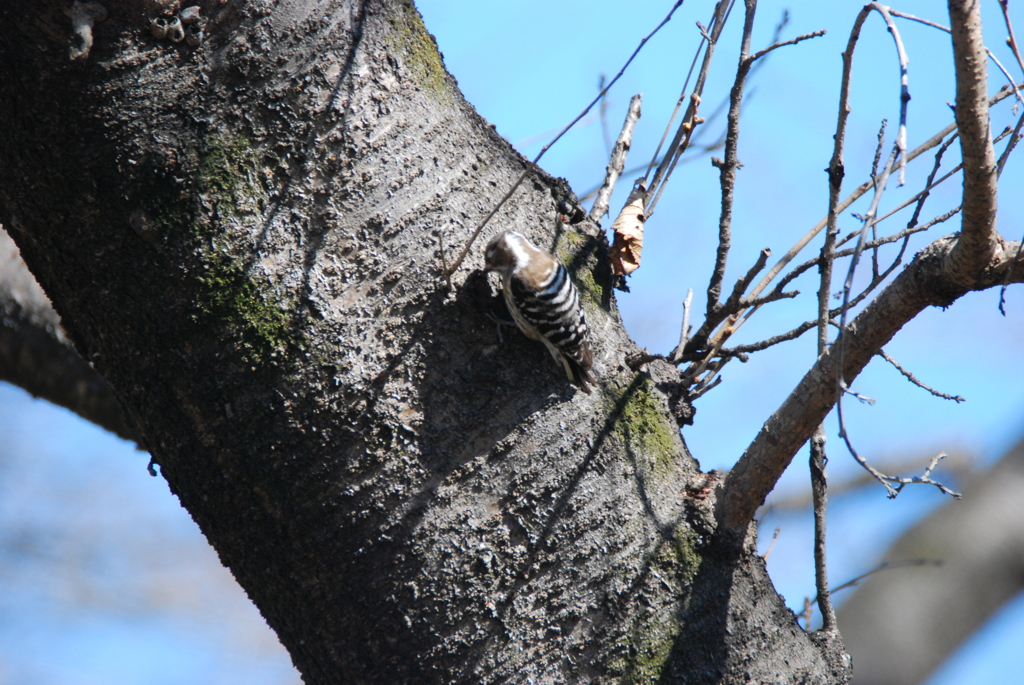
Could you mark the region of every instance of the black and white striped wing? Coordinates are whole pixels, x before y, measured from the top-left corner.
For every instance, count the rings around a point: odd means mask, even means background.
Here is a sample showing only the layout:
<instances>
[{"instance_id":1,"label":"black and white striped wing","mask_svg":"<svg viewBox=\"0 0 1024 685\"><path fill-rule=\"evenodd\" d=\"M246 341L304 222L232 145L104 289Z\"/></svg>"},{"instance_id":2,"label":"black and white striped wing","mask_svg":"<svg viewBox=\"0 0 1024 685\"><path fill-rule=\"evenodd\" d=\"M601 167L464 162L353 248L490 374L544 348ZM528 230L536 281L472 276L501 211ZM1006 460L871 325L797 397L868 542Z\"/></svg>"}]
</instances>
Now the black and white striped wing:
<instances>
[{"instance_id":1,"label":"black and white striped wing","mask_svg":"<svg viewBox=\"0 0 1024 685\"><path fill-rule=\"evenodd\" d=\"M537 287L533 288L515 275L510 278L510 290L517 312L512 312L522 328L526 323L541 336L554 354L558 353L570 379L589 393L587 383L596 384L589 370L592 365L592 355L587 324L579 299L579 295L564 266L556 261L556 267L548 278ZM530 332L524 328L524 332L533 337Z\"/></svg>"}]
</instances>

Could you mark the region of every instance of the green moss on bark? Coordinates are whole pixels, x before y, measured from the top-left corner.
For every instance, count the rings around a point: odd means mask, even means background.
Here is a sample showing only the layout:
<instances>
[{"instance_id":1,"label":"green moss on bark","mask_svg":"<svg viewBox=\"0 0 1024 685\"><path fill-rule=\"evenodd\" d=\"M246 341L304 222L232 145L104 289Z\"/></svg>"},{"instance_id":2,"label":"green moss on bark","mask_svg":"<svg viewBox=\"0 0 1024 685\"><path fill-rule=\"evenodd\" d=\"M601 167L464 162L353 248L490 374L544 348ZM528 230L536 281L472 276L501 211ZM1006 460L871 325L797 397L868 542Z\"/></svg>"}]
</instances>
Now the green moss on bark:
<instances>
[{"instance_id":1,"label":"green moss on bark","mask_svg":"<svg viewBox=\"0 0 1024 685\"><path fill-rule=\"evenodd\" d=\"M596 314L596 310L604 310L607 295L605 286L598 282L594 275L597 262L595 254L597 245L595 241L572 231L566 230L560 232L554 248L554 254L570 271L581 298L585 311Z\"/></svg>"},{"instance_id":2,"label":"green moss on bark","mask_svg":"<svg viewBox=\"0 0 1024 685\"><path fill-rule=\"evenodd\" d=\"M248 360L264 364L273 354L282 352L295 340L291 312L275 293L270 282L254 274L248 261L238 256L231 245L231 225L240 223L248 216L259 216L264 208L267 193L259 180L262 151L247 137L216 134L206 139L200 160L197 178L200 205L205 207L193 225L193 232L204 240L200 245L201 274L198 279L199 286L197 319L207 324L214 324L232 340L241 345Z\"/></svg>"},{"instance_id":3,"label":"green moss on bark","mask_svg":"<svg viewBox=\"0 0 1024 685\"><path fill-rule=\"evenodd\" d=\"M266 197L266 192L259 180L259 165L261 153L247 136L229 136L217 134L208 138L201 159L198 177L198 183L201 199L213 206L221 221L248 213L261 211Z\"/></svg>"},{"instance_id":4,"label":"green moss on bark","mask_svg":"<svg viewBox=\"0 0 1024 685\"><path fill-rule=\"evenodd\" d=\"M204 320L217 323L228 331L229 335L240 343L249 359L255 362L265 363L274 353L283 352L293 339L293 328L290 315L278 300L267 283L260 283L251 275L248 267L225 250L212 248L202 256L205 273L198 279L201 286L200 309Z\"/></svg>"},{"instance_id":5,"label":"green moss on bark","mask_svg":"<svg viewBox=\"0 0 1024 685\"><path fill-rule=\"evenodd\" d=\"M659 682L663 670L671 654L680 626L679 622L675 619L656 616L638 618L631 632L626 654L610 667L620 685L653 685Z\"/></svg>"},{"instance_id":6,"label":"green moss on bark","mask_svg":"<svg viewBox=\"0 0 1024 685\"><path fill-rule=\"evenodd\" d=\"M646 378L634 383L625 392L629 394L622 406L621 414L615 424L616 433L629 449L646 454L652 461L651 466L652 472L658 475L668 475L675 467L678 455L673 433L664 416L664 409L655 395L651 381Z\"/></svg>"},{"instance_id":7,"label":"green moss on bark","mask_svg":"<svg viewBox=\"0 0 1024 685\"><path fill-rule=\"evenodd\" d=\"M447 75L441 54L433 37L426 29L419 13L410 2L402 2L401 11L389 14L388 19L392 29L389 37L394 47L404 58L407 66L425 91L441 98L450 97Z\"/></svg>"}]
</instances>

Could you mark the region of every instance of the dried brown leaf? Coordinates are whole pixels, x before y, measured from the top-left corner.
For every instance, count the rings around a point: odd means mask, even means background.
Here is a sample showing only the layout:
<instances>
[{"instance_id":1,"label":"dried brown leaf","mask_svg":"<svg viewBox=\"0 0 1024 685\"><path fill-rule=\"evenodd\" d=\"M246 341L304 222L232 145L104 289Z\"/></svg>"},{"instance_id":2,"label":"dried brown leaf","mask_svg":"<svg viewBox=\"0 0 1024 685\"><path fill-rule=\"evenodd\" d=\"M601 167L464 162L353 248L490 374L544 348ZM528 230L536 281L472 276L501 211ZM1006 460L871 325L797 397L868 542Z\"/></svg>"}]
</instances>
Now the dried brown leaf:
<instances>
[{"instance_id":1,"label":"dried brown leaf","mask_svg":"<svg viewBox=\"0 0 1024 685\"><path fill-rule=\"evenodd\" d=\"M610 258L614 275L629 275L640 266L644 230L646 189L642 183L637 183L630 195L625 205L612 225L614 237Z\"/></svg>"}]
</instances>

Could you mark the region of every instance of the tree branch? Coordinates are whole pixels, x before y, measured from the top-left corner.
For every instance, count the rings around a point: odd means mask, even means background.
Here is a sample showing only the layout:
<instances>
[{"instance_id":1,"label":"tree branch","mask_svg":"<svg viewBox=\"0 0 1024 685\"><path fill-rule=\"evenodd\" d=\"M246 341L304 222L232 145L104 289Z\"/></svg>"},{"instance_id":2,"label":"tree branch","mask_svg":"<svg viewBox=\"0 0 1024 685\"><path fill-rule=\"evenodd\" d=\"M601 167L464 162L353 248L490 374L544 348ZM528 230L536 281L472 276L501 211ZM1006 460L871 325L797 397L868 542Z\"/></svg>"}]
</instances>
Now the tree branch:
<instances>
[{"instance_id":1,"label":"tree branch","mask_svg":"<svg viewBox=\"0 0 1024 685\"><path fill-rule=\"evenodd\" d=\"M751 296L759 295L778 275L827 224L827 217L820 221L793 245L765 275L752 291ZM958 128L956 123L952 123L937 133L906 155L908 164L922 154L942 143L946 136ZM874 181L870 180L863 183L837 205L837 212L844 211L867 192L874 187ZM990 107L1010 96L1015 90L1009 87L1005 87L987 101ZM699 332L691 338L689 352L703 348L707 341L707 336L701 336ZM715 337L722 333L718 330ZM1024 83L1018 85L1024 88Z\"/></svg>"},{"instance_id":2,"label":"tree branch","mask_svg":"<svg viewBox=\"0 0 1024 685\"><path fill-rule=\"evenodd\" d=\"M631 144L633 131L637 122L641 115L641 106L642 96L639 94L632 96L622 128L613 148L607 168L605 179L592 208L590 218L599 224L608 211L610 198L624 166Z\"/></svg>"},{"instance_id":3,"label":"tree branch","mask_svg":"<svg viewBox=\"0 0 1024 685\"><path fill-rule=\"evenodd\" d=\"M969 288L972 281L989 263L994 256L996 244L997 168L990 127L987 90L987 57L982 34L980 4L973 0L949 0L949 7L957 89L955 115L961 146L963 165L963 203L961 237L950 257L953 263L950 273L957 279L966 279L960 284Z\"/></svg>"},{"instance_id":4,"label":"tree branch","mask_svg":"<svg viewBox=\"0 0 1024 685\"><path fill-rule=\"evenodd\" d=\"M105 381L76 351L61 327L60 318L22 260L16 245L0 226L0 380L9 382L38 397L65 408L126 440L139 442L138 433L127 423L124 413Z\"/></svg>"},{"instance_id":5,"label":"tree branch","mask_svg":"<svg viewBox=\"0 0 1024 685\"><path fill-rule=\"evenodd\" d=\"M731 10L732 3L722 0L716 6L712 19L712 27L710 35L702 30L704 36L708 43L700 70L685 113L669 147L655 171L648 187L648 200L645 204L649 216L653 212L661 193L679 158L686 149L690 137L697 122L697 110L719 37ZM681 93L680 103L683 97Z\"/></svg>"},{"instance_id":6,"label":"tree branch","mask_svg":"<svg viewBox=\"0 0 1024 685\"><path fill-rule=\"evenodd\" d=\"M909 371L904 368L893 358L883 350L879 350L877 354L888 362L913 384L927 391L934 396L960 403L966 400L959 395L955 396L940 392L924 384L920 381Z\"/></svg>"},{"instance_id":7,"label":"tree branch","mask_svg":"<svg viewBox=\"0 0 1024 685\"><path fill-rule=\"evenodd\" d=\"M834 345L820 357L781 406L768 420L726 478L724 493L718 504L719 521L725 532L740 536L793 457L835 404L838 391L836 374L838 355ZM949 273L953 263L949 258L958 246L957 235L939 238L926 248L851 322L842 336L847 338L843 360L843 378L850 383L876 354L904 325L928 306L947 306L970 290L980 290L1000 284L1012 261L1004 255L1012 255L1017 243L1010 244L1000 253L1004 256L972 279L973 287L969 289L962 286L963 277ZM1014 270L1014 282L1024 282L1024 275L1019 268Z\"/></svg>"},{"instance_id":8,"label":"tree branch","mask_svg":"<svg viewBox=\"0 0 1024 685\"><path fill-rule=\"evenodd\" d=\"M827 487L826 468L827 458L825 450L826 435L823 424L819 424L811 440L810 463L814 519L814 545L815 583L818 594L816 599L823 618L822 632L834 633L837 627L835 610L832 604L829 590L826 557L826 521Z\"/></svg>"},{"instance_id":9,"label":"tree branch","mask_svg":"<svg viewBox=\"0 0 1024 685\"><path fill-rule=\"evenodd\" d=\"M721 210L719 224L719 244L717 249L716 260L707 290L706 318L710 319L721 307L720 298L728 254L731 244L731 221L736 178L736 173L740 165L737 153L739 133L739 120L746 78L753 63L749 58L750 45L756 9L756 0L746 0L744 25L742 33L740 52L736 75L730 95L730 104L727 120L727 128L724 159L718 166L720 173L721 199ZM763 267L763 261L759 260L761 266L757 270ZM763 255L763 259L767 260L767 255Z\"/></svg>"}]
</instances>

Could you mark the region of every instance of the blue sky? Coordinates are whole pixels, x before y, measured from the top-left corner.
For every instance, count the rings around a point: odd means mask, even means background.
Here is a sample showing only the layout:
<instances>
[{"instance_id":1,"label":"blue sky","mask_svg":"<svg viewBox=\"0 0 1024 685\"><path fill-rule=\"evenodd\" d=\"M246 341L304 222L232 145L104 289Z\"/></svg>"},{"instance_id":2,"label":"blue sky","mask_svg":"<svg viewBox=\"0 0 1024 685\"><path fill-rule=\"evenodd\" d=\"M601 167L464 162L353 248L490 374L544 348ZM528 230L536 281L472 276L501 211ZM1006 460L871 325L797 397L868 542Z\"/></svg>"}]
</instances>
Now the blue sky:
<instances>
[{"instance_id":1,"label":"blue sky","mask_svg":"<svg viewBox=\"0 0 1024 685\"><path fill-rule=\"evenodd\" d=\"M66 413L2 385L0 396L0 541L0 583L0 682L95 683L294 682L294 675L280 650L260 661L244 643L265 644L266 634L248 633L262 622L241 593L207 616L180 606L158 619L142 612L146 597L115 606L85 602L61 583L45 582L37 562L13 564L7 551L19 526L48 531L43 554L70 560L76 520L85 513L110 531L97 544L136 550L141 543L120 519L127 510L170 544L202 548L198 531L161 481L145 474L145 456ZM638 43L666 14L671 2L645 3L421 0L417 4L468 100L507 138L532 158L550 133L569 122L596 93L599 75L613 76ZM1006 318L998 315L996 291L969 295L945 311L929 310L907 325L886 350L925 382L968 400L960 405L928 396L878 359L856 380L855 389L878 400L874 406L848 405L850 429L860 451L878 461L941 450L971 450L985 464L1020 437L1024 384L1005 381L1024 348L1024 287L1009 291ZM739 175L727 285L746 270L764 246L779 256L827 212L826 174L836 117L841 54L860 3L762 2L753 45L766 46L784 6L792 13L784 38L826 27L828 35L776 51L749 86L753 94L742 119ZM668 352L678 340L682 301L689 287L700 312L716 244L719 200L718 175L706 157L679 167L647 228L644 262L617 301L631 336L652 351ZM703 468L728 468L813 361L814 345L810 336L725 367L723 384L699 401L696 424L683 433ZM608 96L608 134L614 140L632 94L644 93L643 112L627 167L648 162L676 99L697 43L696 19L706 24L712 6L689 0L644 50ZM909 491L892 503L876 488L835 503L830 523L832 579L838 583L872 567L885 545L916 519L944 501L933 489ZM845 189L866 180L880 120L888 117L890 142L898 115L899 76L892 42L877 14L865 26L855 61ZM899 21L910 59L909 145L913 148L952 120L946 102L954 99L949 39L934 29ZM1004 612L936 677L931 684L1000 682L1017 671L1011 645L1024 644L1024 601ZM774 582L795 610L813 590L809 517L792 515L768 523L784 528L769 562ZM607 157L599 118L569 133L540 163L548 172L567 178L580 195L601 182ZM816 282L809 276L793 284L804 296L766 307L738 334L735 343L751 342L786 330L812 316ZM727 93L735 66L742 7L736 8L720 44L701 111L707 115ZM1013 239L1020 238L1024 205L1007 188L1021 188L1024 160L1011 158L1002 182L1000 225ZM93 594L134 568L131 553L120 550L86 574ZM906 189L892 183L881 204L884 212L917 191L932 162L930 154L909 169ZM996 2L984 3L988 42L1012 74L1021 78L1005 46ZM830 475L835 479L853 476L858 468L842 449L829 418ZM923 220L958 205L959 178L953 178L928 201ZM903 11L947 24L940 2L901 2ZM781 493L802 490L807 480L802 453L779 485ZM956 219L912 241L908 255L958 226ZM1013 119L1008 102L993 115L995 132ZM881 227L892 233L906 224L906 212ZM622 183L612 203L613 214L621 206L628 183ZM848 214L840 222L845 233L858 225ZM991 69L993 92L1003 77Z\"/></svg>"}]
</instances>

